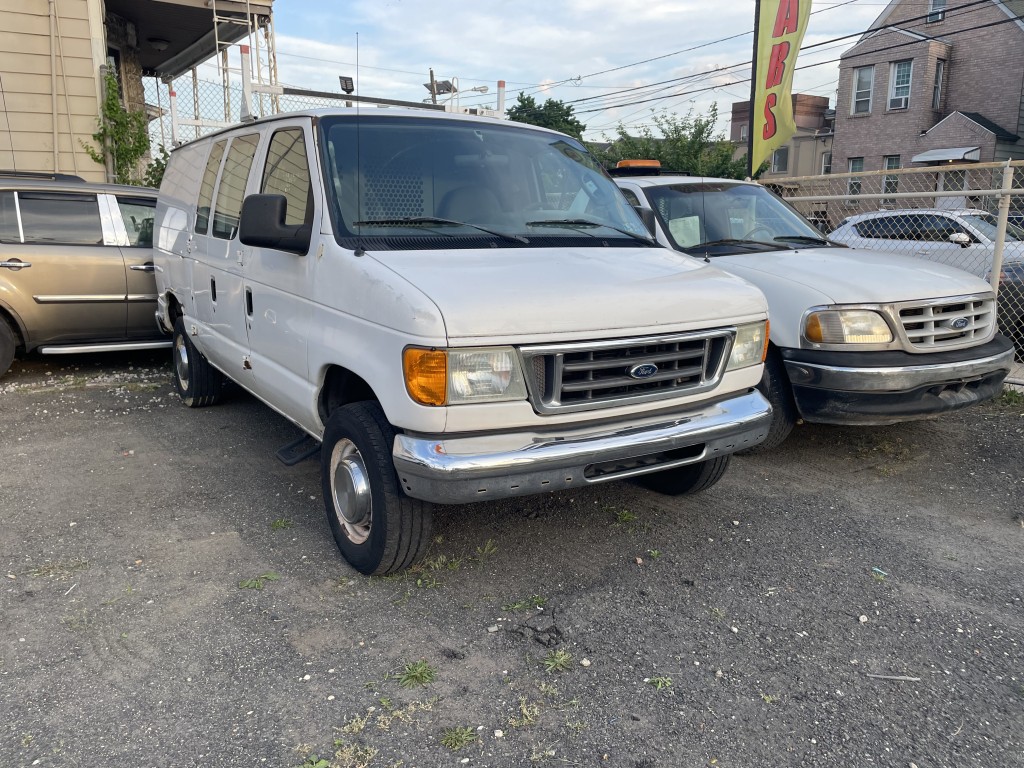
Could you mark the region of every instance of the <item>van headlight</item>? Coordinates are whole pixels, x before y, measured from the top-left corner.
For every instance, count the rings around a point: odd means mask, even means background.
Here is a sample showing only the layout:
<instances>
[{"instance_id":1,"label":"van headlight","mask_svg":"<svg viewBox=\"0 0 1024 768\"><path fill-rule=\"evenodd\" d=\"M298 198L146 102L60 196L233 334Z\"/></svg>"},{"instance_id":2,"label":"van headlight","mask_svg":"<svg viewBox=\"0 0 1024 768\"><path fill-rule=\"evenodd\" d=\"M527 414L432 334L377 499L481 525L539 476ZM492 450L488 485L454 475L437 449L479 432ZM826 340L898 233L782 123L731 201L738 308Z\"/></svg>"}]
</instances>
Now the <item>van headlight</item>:
<instances>
[{"instance_id":1,"label":"van headlight","mask_svg":"<svg viewBox=\"0 0 1024 768\"><path fill-rule=\"evenodd\" d=\"M807 340L821 344L873 344L888 343L893 340L892 332L884 317L878 312L860 309L831 309L814 311L807 315L804 325L804 335Z\"/></svg>"},{"instance_id":2,"label":"van headlight","mask_svg":"<svg viewBox=\"0 0 1024 768\"><path fill-rule=\"evenodd\" d=\"M764 361L767 350L769 331L768 321L738 326L726 371L734 370L758 364Z\"/></svg>"},{"instance_id":3,"label":"van headlight","mask_svg":"<svg viewBox=\"0 0 1024 768\"><path fill-rule=\"evenodd\" d=\"M525 380L515 350L510 347L455 349L427 349L411 347L403 352L403 370L407 390L414 401L421 404L435 406L472 403L522 400L526 398Z\"/></svg>"}]
</instances>

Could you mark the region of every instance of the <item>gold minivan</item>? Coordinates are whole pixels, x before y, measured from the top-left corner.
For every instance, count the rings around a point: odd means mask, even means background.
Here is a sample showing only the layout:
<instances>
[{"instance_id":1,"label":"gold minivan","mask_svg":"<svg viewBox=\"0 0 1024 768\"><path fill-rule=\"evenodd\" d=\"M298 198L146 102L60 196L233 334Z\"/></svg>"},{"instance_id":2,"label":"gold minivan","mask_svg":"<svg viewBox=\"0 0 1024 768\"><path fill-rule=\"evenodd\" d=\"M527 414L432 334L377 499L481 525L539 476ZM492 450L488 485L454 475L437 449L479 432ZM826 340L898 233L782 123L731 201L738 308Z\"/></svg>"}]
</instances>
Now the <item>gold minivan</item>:
<instances>
[{"instance_id":1,"label":"gold minivan","mask_svg":"<svg viewBox=\"0 0 1024 768\"><path fill-rule=\"evenodd\" d=\"M156 296L152 250L156 189L89 183L77 177L58 174L13 173L0 171L0 376L8 370L16 353L64 354L149 349L171 346L169 338L155 323Z\"/></svg>"}]
</instances>

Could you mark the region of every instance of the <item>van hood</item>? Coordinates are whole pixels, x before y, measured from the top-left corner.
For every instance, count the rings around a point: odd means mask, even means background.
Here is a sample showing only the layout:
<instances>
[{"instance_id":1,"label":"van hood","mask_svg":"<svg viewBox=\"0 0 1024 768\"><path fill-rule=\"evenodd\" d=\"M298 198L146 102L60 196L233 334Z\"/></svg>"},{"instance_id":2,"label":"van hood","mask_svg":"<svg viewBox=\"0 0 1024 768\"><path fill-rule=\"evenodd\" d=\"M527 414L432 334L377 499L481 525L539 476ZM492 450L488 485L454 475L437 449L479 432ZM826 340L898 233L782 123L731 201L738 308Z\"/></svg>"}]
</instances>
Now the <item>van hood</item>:
<instances>
[{"instance_id":1,"label":"van hood","mask_svg":"<svg viewBox=\"0 0 1024 768\"><path fill-rule=\"evenodd\" d=\"M635 333L677 332L759 320L768 310L762 293L742 280L695 259L663 248L541 248L431 251L374 251L369 254L427 295L441 311L449 340L480 339L556 340Z\"/></svg>"},{"instance_id":2,"label":"van hood","mask_svg":"<svg viewBox=\"0 0 1024 768\"><path fill-rule=\"evenodd\" d=\"M712 257L713 265L745 278L756 285L770 275L774 283L784 280L821 292L823 303L886 303L945 297L988 291L990 287L984 280L960 269L922 259L872 250L849 248L810 248Z\"/></svg>"}]
</instances>

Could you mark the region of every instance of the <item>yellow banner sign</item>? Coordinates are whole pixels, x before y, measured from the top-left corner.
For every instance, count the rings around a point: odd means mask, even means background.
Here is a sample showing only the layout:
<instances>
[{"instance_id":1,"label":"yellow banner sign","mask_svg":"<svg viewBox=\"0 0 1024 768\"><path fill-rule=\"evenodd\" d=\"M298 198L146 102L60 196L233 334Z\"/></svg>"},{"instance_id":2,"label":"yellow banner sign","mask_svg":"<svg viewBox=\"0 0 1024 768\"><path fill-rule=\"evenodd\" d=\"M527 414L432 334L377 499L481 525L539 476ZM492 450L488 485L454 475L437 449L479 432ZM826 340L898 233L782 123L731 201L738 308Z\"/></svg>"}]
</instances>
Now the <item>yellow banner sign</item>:
<instances>
[{"instance_id":1,"label":"yellow banner sign","mask_svg":"<svg viewBox=\"0 0 1024 768\"><path fill-rule=\"evenodd\" d=\"M758 22L758 38L756 54L755 91L751 130L753 151L751 167L754 173L774 150L786 143L796 130L792 107L792 80L797 57L807 25L811 7L811 0L761 0Z\"/></svg>"}]
</instances>

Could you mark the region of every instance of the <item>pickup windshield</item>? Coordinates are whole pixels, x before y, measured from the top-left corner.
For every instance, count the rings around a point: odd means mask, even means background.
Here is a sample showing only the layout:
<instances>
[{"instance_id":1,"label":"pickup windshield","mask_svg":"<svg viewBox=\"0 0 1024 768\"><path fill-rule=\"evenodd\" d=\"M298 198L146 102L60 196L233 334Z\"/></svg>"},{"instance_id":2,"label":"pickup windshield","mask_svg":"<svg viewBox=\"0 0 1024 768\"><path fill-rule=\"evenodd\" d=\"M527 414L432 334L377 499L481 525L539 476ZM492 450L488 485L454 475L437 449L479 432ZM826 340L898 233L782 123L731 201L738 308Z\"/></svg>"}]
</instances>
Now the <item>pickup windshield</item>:
<instances>
[{"instance_id":1,"label":"pickup windshield","mask_svg":"<svg viewBox=\"0 0 1024 768\"><path fill-rule=\"evenodd\" d=\"M830 242L786 203L761 186L727 181L696 181L687 183L647 187L644 191L664 230L676 248L693 255L708 256L763 252L783 249L832 247Z\"/></svg>"},{"instance_id":2,"label":"pickup windshield","mask_svg":"<svg viewBox=\"0 0 1024 768\"><path fill-rule=\"evenodd\" d=\"M562 245L605 247L613 239L616 245L655 246L641 220L600 165L574 139L507 123L422 117L376 115L327 116L320 124L323 167L336 235L345 248L372 238L373 248L437 248L486 246L520 247Z\"/></svg>"}]
</instances>

